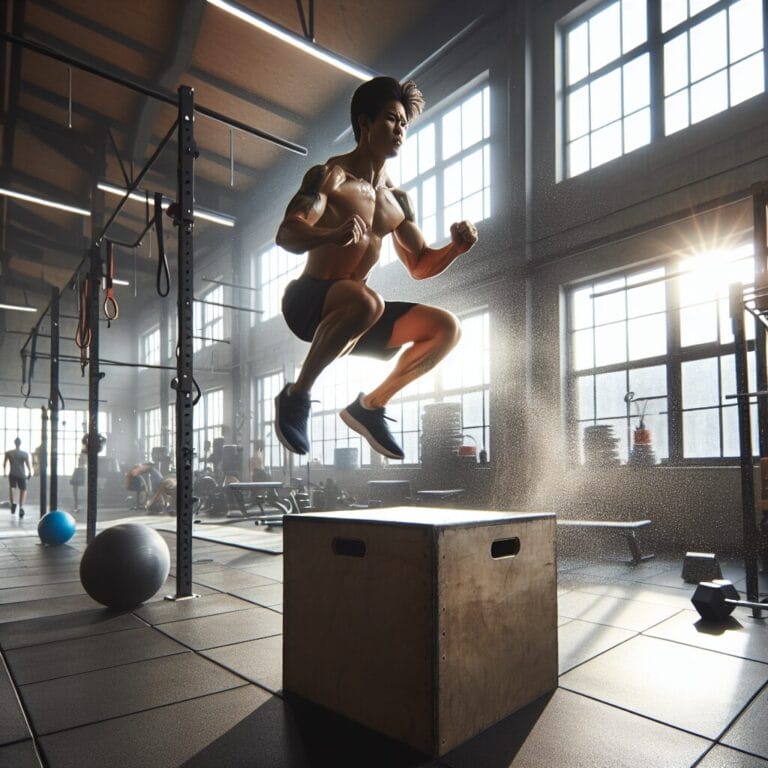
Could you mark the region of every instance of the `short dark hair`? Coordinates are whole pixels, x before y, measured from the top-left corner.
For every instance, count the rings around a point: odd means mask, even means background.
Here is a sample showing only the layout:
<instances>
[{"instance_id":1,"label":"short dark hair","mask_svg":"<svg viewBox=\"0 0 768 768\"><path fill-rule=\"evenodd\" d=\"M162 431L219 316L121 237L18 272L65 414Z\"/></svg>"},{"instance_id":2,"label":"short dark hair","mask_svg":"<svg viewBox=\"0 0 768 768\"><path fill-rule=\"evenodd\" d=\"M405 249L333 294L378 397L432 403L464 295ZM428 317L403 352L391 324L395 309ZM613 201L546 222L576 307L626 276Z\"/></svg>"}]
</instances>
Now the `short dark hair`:
<instances>
[{"instance_id":1,"label":"short dark hair","mask_svg":"<svg viewBox=\"0 0 768 768\"><path fill-rule=\"evenodd\" d=\"M353 95L351 103L351 121L355 139L359 142L361 131L358 120L361 115L365 115L372 120L378 117L385 105L390 101L395 100L401 102L405 110L406 118L409 122L422 112L425 103L423 96L414 81L410 80L401 84L396 79L389 77L376 77L359 86Z\"/></svg>"}]
</instances>

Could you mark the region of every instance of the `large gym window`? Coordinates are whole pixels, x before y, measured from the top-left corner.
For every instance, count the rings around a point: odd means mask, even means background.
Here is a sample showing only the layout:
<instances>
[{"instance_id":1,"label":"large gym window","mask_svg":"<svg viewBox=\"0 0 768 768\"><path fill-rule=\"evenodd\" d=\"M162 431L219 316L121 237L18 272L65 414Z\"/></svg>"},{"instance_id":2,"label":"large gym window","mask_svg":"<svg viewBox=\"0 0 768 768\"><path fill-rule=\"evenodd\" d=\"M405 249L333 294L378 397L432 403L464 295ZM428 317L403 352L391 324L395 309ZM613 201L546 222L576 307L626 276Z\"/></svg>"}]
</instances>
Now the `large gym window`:
<instances>
[{"instance_id":1,"label":"large gym window","mask_svg":"<svg viewBox=\"0 0 768 768\"><path fill-rule=\"evenodd\" d=\"M484 76L481 82L470 83L459 100L454 99L450 105L416 120L397 158L388 162L387 171L393 184L407 192L415 209L416 222L430 245L450 238L450 224L466 219L476 223L491 216L490 141L490 89ZM384 240L380 265L390 263L397 258L390 238Z\"/></svg>"},{"instance_id":2,"label":"large gym window","mask_svg":"<svg viewBox=\"0 0 768 768\"><path fill-rule=\"evenodd\" d=\"M282 298L286 285L301 274L306 260L306 254L297 255L289 252L274 244L258 253L253 262L254 276L254 284L261 287L260 295L260 306L254 307L263 311L259 318L264 321L280 315Z\"/></svg>"},{"instance_id":3,"label":"large gym window","mask_svg":"<svg viewBox=\"0 0 768 768\"><path fill-rule=\"evenodd\" d=\"M765 91L764 72L765 22L761 0L614 0L591 8L589 12L562 27L563 124L565 177L573 177L738 104Z\"/></svg>"},{"instance_id":4,"label":"large gym window","mask_svg":"<svg viewBox=\"0 0 768 768\"><path fill-rule=\"evenodd\" d=\"M274 432L274 401L284 385L283 374L278 372L258 377L255 381L252 393L253 439L262 441L264 445L263 453L264 467L267 471L281 468L283 464L283 449ZM252 458L255 454L255 446L251 445L249 456Z\"/></svg>"},{"instance_id":5,"label":"large gym window","mask_svg":"<svg viewBox=\"0 0 768 768\"><path fill-rule=\"evenodd\" d=\"M151 461L153 447L160 447L163 443L161 425L161 411L160 406L142 411L140 421L140 442L142 453L142 457L144 461Z\"/></svg>"},{"instance_id":6,"label":"large gym window","mask_svg":"<svg viewBox=\"0 0 768 768\"><path fill-rule=\"evenodd\" d=\"M739 451L735 400L725 398L735 392L734 354L728 303L728 284L737 281L748 283L753 279L752 245L746 245L724 252L713 252L580 285L567 291L568 385L567 410L581 462L602 461L608 458L617 463L638 460L639 453L633 450L640 421L650 430L655 461L673 463L734 459ZM590 430L585 449L585 429L602 425L599 430ZM754 321L749 321L746 328L754 336ZM754 368L754 354L750 352L750 365Z\"/></svg>"},{"instance_id":7,"label":"large gym window","mask_svg":"<svg viewBox=\"0 0 768 768\"><path fill-rule=\"evenodd\" d=\"M14 440L18 437L21 441L20 450L24 451L29 454L31 465L33 451L39 446L41 434L41 411L37 409L0 406L0 439L2 439L3 452L14 449Z\"/></svg>"},{"instance_id":8,"label":"large gym window","mask_svg":"<svg viewBox=\"0 0 768 768\"><path fill-rule=\"evenodd\" d=\"M193 311L194 339L193 347L195 352L215 344L217 339L223 339L224 329L224 308L218 305L224 304L224 295L223 286L218 286L203 294L202 300L209 303L195 302Z\"/></svg>"},{"instance_id":9,"label":"large gym window","mask_svg":"<svg viewBox=\"0 0 768 768\"><path fill-rule=\"evenodd\" d=\"M140 336L139 353L139 364L158 365L161 363L160 357L160 331L159 327L145 333Z\"/></svg>"},{"instance_id":10,"label":"large gym window","mask_svg":"<svg viewBox=\"0 0 768 768\"><path fill-rule=\"evenodd\" d=\"M193 436L193 441L198 467L202 468L204 460L211 452L214 438L223 436L224 414L224 398L222 389L204 392L195 407L195 414Z\"/></svg>"}]
</instances>

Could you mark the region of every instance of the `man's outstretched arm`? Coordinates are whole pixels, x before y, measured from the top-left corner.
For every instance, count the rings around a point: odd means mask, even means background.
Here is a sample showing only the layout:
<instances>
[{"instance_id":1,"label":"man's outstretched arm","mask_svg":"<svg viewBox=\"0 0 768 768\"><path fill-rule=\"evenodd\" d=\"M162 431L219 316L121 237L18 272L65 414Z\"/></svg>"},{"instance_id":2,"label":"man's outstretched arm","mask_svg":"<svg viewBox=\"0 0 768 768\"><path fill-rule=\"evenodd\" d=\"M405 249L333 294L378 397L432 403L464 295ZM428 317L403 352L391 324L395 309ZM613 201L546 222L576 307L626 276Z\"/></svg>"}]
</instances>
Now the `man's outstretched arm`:
<instances>
[{"instance_id":1,"label":"man's outstretched arm","mask_svg":"<svg viewBox=\"0 0 768 768\"><path fill-rule=\"evenodd\" d=\"M413 211L405 192L393 191L405 214L405 219L393 232L395 251L414 279L425 279L441 273L460 255L469 250L477 240L477 230L472 222L464 221L451 225L451 242L442 248L431 248L427 245L423 235L415 223Z\"/></svg>"},{"instance_id":2,"label":"man's outstretched arm","mask_svg":"<svg viewBox=\"0 0 768 768\"><path fill-rule=\"evenodd\" d=\"M301 254L325 244L334 244L340 246L357 243L366 231L365 221L359 216L354 215L340 226L332 228L317 226L325 211L327 203L327 191L334 185L335 170L329 171L328 166L315 166L306 173L299 190L290 201L278 230L276 238L277 245L292 253Z\"/></svg>"}]
</instances>

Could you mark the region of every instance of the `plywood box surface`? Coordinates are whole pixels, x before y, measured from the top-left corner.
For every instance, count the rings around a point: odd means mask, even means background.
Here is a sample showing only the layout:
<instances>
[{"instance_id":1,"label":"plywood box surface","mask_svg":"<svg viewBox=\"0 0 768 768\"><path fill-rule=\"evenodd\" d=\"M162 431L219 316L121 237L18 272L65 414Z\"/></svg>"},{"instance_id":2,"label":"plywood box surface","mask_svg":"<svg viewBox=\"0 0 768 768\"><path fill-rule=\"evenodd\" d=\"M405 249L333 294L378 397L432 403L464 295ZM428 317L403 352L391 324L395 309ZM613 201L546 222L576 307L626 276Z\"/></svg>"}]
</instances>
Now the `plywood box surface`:
<instances>
[{"instance_id":1,"label":"plywood box surface","mask_svg":"<svg viewBox=\"0 0 768 768\"><path fill-rule=\"evenodd\" d=\"M426 753L440 755L554 688L557 682L556 580L554 514L509 514L417 507L405 507L380 510L296 515L285 517L284 630L284 689L347 716Z\"/></svg>"}]
</instances>

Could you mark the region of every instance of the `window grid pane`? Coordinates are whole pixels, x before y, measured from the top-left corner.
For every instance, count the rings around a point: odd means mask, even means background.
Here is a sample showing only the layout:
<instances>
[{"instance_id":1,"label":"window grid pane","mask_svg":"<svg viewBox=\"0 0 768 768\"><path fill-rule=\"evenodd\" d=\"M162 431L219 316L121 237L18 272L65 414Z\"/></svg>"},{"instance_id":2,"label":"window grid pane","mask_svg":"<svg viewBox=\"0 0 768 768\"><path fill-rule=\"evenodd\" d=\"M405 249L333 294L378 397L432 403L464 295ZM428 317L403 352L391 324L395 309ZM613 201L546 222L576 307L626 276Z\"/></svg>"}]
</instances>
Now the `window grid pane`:
<instances>
[{"instance_id":1,"label":"window grid pane","mask_svg":"<svg viewBox=\"0 0 768 768\"><path fill-rule=\"evenodd\" d=\"M765 92L765 64L763 2L759 0L689 0L665 0L661 0L662 30L649 37L647 3L636 0L613 0L591 10L563 30L563 118L565 177L573 177L649 144L652 140L652 113L663 112L663 132L666 137ZM651 71L660 68L663 74L663 100L659 104L651 92Z\"/></svg>"},{"instance_id":2,"label":"window grid pane","mask_svg":"<svg viewBox=\"0 0 768 768\"><path fill-rule=\"evenodd\" d=\"M582 463L594 457L593 434L588 428L604 425L597 431L610 429L609 448L618 450L618 461L638 460L633 445L641 420L651 432L656 461L670 459L670 413L680 414L681 435L675 458L681 461L731 458L738 454L738 435L734 404L725 397L735 391L734 357L728 346L734 343L728 315L728 285L733 282L750 282L754 271L751 243L726 251L701 254L669 265L668 270L683 275L674 281L659 281L667 267L638 271L572 288L567 293L569 395L567 399L571 421L580 436L578 451ZM676 333L681 353L670 353L666 341ZM749 352L750 387L755 389L754 352ZM667 392L667 380L680 382L678 390ZM754 321L746 324L748 339L753 338Z\"/></svg>"}]
</instances>

